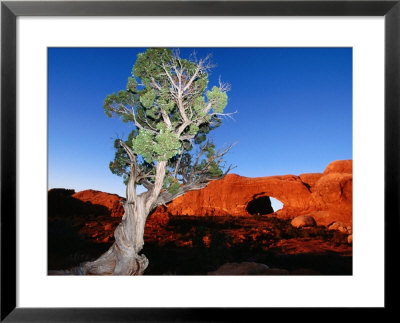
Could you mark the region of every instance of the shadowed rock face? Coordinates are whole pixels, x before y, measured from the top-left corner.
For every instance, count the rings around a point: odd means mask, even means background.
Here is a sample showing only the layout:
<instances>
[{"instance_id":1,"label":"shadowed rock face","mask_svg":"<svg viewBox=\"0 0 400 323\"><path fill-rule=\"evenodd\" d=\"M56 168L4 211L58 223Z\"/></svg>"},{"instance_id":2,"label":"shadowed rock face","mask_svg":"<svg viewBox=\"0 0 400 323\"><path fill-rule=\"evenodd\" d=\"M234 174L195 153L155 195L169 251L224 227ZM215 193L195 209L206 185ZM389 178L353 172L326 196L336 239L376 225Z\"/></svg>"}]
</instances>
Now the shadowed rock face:
<instances>
[{"instance_id":1,"label":"shadowed rock face","mask_svg":"<svg viewBox=\"0 0 400 323\"><path fill-rule=\"evenodd\" d=\"M347 225L352 225L352 160L342 160L329 163L324 173L302 174L298 176L293 175L275 176L252 178L243 177L235 174L229 174L223 179L210 182L208 186L198 191L190 191L168 204L166 212L172 215L185 215L204 216L208 215L221 216L229 215L238 216L244 216L253 214L255 196L259 199L263 197L266 202L268 197L273 197L281 201L285 206L275 214L281 218L293 218L299 215L309 215L315 218L318 225L327 225L335 221L340 221ZM165 208L157 208L155 213L165 213ZM255 213L267 214L267 211Z\"/></svg>"}]
</instances>

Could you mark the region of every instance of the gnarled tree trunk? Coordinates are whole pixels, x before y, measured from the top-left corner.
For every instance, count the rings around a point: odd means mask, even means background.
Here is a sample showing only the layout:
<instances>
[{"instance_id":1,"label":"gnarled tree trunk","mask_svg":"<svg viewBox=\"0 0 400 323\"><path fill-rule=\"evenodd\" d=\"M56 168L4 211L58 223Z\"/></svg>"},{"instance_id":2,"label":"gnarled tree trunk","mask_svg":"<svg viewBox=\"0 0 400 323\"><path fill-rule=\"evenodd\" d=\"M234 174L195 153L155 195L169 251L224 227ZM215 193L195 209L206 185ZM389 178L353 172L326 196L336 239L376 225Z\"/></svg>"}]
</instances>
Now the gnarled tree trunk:
<instances>
[{"instance_id":1,"label":"gnarled tree trunk","mask_svg":"<svg viewBox=\"0 0 400 323\"><path fill-rule=\"evenodd\" d=\"M147 267L149 262L147 258L143 255L138 254L142 250L144 243L144 230L147 217L151 210L161 190L165 174L166 162L158 162L156 169L156 175L154 187L149 191L136 196L136 176L134 164L131 165L131 172L127 186L127 198L124 207L125 211L121 222L116 229L114 233L115 241L108 251L94 261L83 264L85 274L90 275L142 275Z\"/></svg>"}]
</instances>

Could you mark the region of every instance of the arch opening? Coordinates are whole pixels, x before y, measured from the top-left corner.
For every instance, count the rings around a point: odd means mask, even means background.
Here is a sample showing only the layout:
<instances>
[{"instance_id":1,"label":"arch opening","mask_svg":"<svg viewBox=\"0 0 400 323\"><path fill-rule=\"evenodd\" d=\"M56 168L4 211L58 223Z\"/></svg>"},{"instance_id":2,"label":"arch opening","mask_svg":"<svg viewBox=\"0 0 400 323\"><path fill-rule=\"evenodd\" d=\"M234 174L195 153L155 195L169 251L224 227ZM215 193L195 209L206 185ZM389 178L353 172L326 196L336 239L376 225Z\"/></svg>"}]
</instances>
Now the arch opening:
<instances>
[{"instance_id":1,"label":"arch opening","mask_svg":"<svg viewBox=\"0 0 400 323\"><path fill-rule=\"evenodd\" d=\"M254 215L266 215L274 212L273 207L272 209L271 202L269 196L262 196L260 197L254 197L248 204L246 208L246 210L249 214Z\"/></svg>"},{"instance_id":2,"label":"arch opening","mask_svg":"<svg viewBox=\"0 0 400 323\"><path fill-rule=\"evenodd\" d=\"M277 199L273 197L270 197L271 203L272 209L273 207L274 212L276 212L281 209L282 209L284 205L283 204L282 202Z\"/></svg>"},{"instance_id":3,"label":"arch opening","mask_svg":"<svg viewBox=\"0 0 400 323\"><path fill-rule=\"evenodd\" d=\"M246 209L247 212L251 215L265 215L273 213L279 210L283 207L283 203L276 199L272 197L268 196L259 196L259 194L254 196L252 200L248 202Z\"/></svg>"}]
</instances>

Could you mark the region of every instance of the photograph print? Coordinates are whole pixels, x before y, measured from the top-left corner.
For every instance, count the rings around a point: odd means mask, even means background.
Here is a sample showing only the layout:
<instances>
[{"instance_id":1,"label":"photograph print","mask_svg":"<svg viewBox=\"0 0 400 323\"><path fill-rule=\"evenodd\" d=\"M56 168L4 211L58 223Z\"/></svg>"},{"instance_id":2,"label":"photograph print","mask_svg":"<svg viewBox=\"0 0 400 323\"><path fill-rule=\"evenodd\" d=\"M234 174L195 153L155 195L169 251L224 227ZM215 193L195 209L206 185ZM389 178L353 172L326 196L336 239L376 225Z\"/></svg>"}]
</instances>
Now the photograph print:
<instances>
[{"instance_id":1,"label":"photograph print","mask_svg":"<svg viewBox=\"0 0 400 323\"><path fill-rule=\"evenodd\" d=\"M186 48L101 48L49 47L48 52L48 275L352 275L352 223L353 77L352 48Z\"/></svg>"}]
</instances>

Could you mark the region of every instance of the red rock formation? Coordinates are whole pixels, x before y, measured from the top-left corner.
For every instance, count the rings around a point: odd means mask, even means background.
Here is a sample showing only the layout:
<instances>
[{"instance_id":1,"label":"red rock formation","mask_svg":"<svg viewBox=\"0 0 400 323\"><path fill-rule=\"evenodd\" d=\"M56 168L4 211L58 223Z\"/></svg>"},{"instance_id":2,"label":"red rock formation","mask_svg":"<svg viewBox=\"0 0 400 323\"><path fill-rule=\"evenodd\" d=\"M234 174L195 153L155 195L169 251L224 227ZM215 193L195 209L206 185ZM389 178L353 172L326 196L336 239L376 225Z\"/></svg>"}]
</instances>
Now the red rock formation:
<instances>
[{"instance_id":1,"label":"red rock formation","mask_svg":"<svg viewBox=\"0 0 400 323\"><path fill-rule=\"evenodd\" d=\"M228 174L224 179L210 182L208 186L203 189L195 191L191 191L176 199L169 204L167 210L171 215L193 215L202 216L209 215L222 216L227 215L242 216L249 215L246 209L249 202L258 197L265 196L271 196L281 201L286 207L289 207L302 210L307 208L310 192L298 176L289 175L254 178L243 177L235 174Z\"/></svg>"},{"instance_id":2,"label":"red rock formation","mask_svg":"<svg viewBox=\"0 0 400 323\"><path fill-rule=\"evenodd\" d=\"M273 197L281 201L285 206L275 214L281 218L293 218L299 215L308 215L313 216L318 225L327 225L335 221L340 221L347 225L352 225L352 159L342 161L336 161L329 164L323 174L302 174L298 176L290 175L253 178L248 178L233 174L227 175L224 179L211 182L208 186L201 190L189 192L169 203L166 211L171 215L218 216L230 215L237 216L244 216L249 215L246 209L249 202L258 197L265 196ZM155 213L164 213L164 209L158 208Z\"/></svg>"},{"instance_id":3,"label":"red rock formation","mask_svg":"<svg viewBox=\"0 0 400 323\"><path fill-rule=\"evenodd\" d=\"M123 203L122 205L123 198L115 194L111 194L99 191L93 190L84 190L86 191L81 191L74 194L71 196L84 202L89 202L93 204L101 205L107 207L111 213L111 217L122 217L124 212Z\"/></svg>"},{"instance_id":4,"label":"red rock formation","mask_svg":"<svg viewBox=\"0 0 400 323\"><path fill-rule=\"evenodd\" d=\"M317 181L321 178L323 174L319 173L307 173L305 174L300 174L299 177L304 184L308 187L311 192L313 187L314 188Z\"/></svg>"},{"instance_id":5,"label":"red rock formation","mask_svg":"<svg viewBox=\"0 0 400 323\"><path fill-rule=\"evenodd\" d=\"M290 175L249 178L230 173L223 179L210 182L208 186L203 189L189 192L169 203L167 207L158 207L151 217L162 219L168 213L172 215L211 216L249 216L248 205L256 199L265 196L274 197L283 203L284 207L274 214L279 217L291 219L300 215L310 215L315 219L318 225L328 225L333 222L338 221L342 222L347 226L352 226L352 160L343 160L330 163L322 174L318 173L301 174L298 176ZM110 211L112 217L122 217L124 211L120 196L92 190L85 190L71 196L85 202L89 202L107 207Z\"/></svg>"},{"instance_id":6,"label":"red rock formation","mask_svg":"<svg viewBox=\"0 0 400 323\"><path fill-rule=\"evenodd\" d=\"M316 221L322 224L327 225L335 221L340 221L348 225L352 225L352 174L342 173L329 173L323 176L316 184L313 192L311 196L311 203L315 210L321 212L313 214Z\"/></svg>"},{"instance_id":7,"label":"red rock formation","mask_svg":"<svg viewBox=\"0 0 400 323\"><path fill-rule=\"evenodd\" d=\"M326 175L326 174L337 173L352 174L352 160L339 160L331 163L327 166L323 174Z\"/></svg>"}]
</instances>

